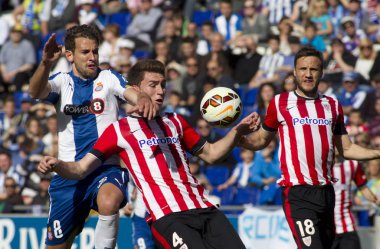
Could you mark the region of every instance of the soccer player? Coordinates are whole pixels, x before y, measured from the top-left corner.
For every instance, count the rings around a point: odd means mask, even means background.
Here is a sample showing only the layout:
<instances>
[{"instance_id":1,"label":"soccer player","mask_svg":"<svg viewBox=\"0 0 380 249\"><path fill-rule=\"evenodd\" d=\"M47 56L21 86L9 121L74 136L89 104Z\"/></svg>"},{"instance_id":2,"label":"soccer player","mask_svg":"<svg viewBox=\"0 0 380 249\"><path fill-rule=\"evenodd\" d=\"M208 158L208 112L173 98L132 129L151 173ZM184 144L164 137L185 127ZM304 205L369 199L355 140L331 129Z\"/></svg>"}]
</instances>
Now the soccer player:
<instances>
[{"instance_id":1,"label":"soccer player","mask_svg":"<svg viewBox=\"0 0 380 249\"><path fill-rule=\"evenodd\" d=\"M282 188L282 199L284 212L298 248L319 249L323 248L330 249L335 236L334 215L335 194L332 184L331 172L334 159L334 144L345 159L364 160L380 158L380 151L367 149L351 143L344 125L342 107L338 101L332 98L318 94L318 85L322 75L323 65L322 54L313 48L304 47L296 55L294 61L295 66L294 73L297 83L296 91L287 92L276 95L271 101L262 125L259 130L242 139L240 145L248 149L259 150L265 147L275 136L278 130L280 140L279 157L282 176L277 182Z\"/></svg>"},{"instance_id":2,"label":"soccer player","mask_svg":"<svg viewBox=\"0 0 380 249\"><path fill-rule=\"evenodd\" d=\"M79 160L90 150L106 127L118 119L118 98L125 99L136 105L131 109L137 111L145 117L152 118L155 114L155 108L148 94L140 93L131 87L125 88L126 82L120 75L108 70L101 71L98 67L99 63L98 59L99 35L98 31L92 27L86 25L82 25L68 29L65 39L66 57L72 66L72 71L68 73L59 73L49 77L51 67L60 58L62 46L57 44L54 33L44 46L41 62L31 79L29 91L32 97L49 101L56 106L58 122L59 144L59 158L63 160ZM70 181L57 175L52 179L49 191L51 200L47 231L46 245L50 248L70 248L73 240L82 228L91 208L99 211L99 218L95 232L95 249L115 248L118 229L118 211L125 203L127 176L126 172L119 167L119 158L111 158L103 163L109 166L102 168L80 181Z\"/></svg>"},{"instance_id":3,"label":"soccer player","mask_svg":"<svg viewBox=\"0 0 380 249\"><path fill-rule=\"evenodd\" d=\"M190 173L186 152L196 155L207 162L214 163L227 155L243 136L257 129L258 113L252 113L231 129L227 135L215 143L208 143L179 115L175 113L167 113L149 120L134 113L109 126L100 137L98 141L90 152L78 162L65 162L52 157L44 157L37 168L42 174L53 170L62 176L67 178L76 179L85 177L100 166L105 158L117 153L126 165L143 197L151 218L151 229L157 248L245 248L237 233L223 213L216 208L209 200L207 191L202 187ZM161 62L154 60L142 60L135 64L128 73L128 82L149 95L155 104L157 111L162 105L166 90L165 67Z\"/></svg>"},{"instance_id":4,"label":"soccer player","mask_svg":"<svg viewBox=\"0 0 380 249\"><path fill-rule=\"evenodd\" d=\"M367 179L358 161L351 160L338 160L333 167L332 176L338 181L334 183L335 197L335 213L334 217L335 221L335 228L336 236L333 244L332 249L360 249L361 247L359 237L355 225L354 217L352 211L352 202L353 198L352 193L352 182L354 182L356 186L362 193L369 202L379 205L380 201L374 193L366 186Z\"/></svg>"}]
</instances>

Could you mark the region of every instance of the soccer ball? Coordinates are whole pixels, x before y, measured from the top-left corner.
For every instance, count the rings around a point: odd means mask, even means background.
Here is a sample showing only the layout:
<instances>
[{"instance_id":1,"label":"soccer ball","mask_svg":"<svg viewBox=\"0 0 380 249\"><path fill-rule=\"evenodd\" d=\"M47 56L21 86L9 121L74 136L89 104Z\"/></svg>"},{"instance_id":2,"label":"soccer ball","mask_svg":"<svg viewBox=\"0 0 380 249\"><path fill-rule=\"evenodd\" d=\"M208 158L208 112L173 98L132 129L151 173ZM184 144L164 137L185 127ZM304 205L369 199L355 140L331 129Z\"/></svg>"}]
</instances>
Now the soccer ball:
<instances>
[{"instance_id":1,"label":"soccer ball","mask_svg":"<svg viewBox=\"0 0 380 249\"><path fill-rule=\"evenodd\" d=\"M230 126L234 124L238 120L240 116L242 111L242 107L241 100L237 93L231 89L226 87L216 87L205 94L201 102L200 109L202 116L207 122L213 126L225 128Z\"/></svg>"}]
</instances>

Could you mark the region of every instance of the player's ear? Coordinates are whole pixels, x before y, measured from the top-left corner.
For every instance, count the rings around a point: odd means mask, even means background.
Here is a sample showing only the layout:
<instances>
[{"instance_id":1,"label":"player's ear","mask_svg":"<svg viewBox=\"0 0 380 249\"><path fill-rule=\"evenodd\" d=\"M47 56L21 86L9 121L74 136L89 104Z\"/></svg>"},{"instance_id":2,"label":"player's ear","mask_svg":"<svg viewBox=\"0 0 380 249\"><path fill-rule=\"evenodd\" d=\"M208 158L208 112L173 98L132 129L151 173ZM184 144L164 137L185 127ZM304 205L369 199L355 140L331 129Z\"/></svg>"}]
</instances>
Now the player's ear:
<instances>
[{"instance_id":1,"label":"player's ear","mask_svg":"<svg viewBox=\"0 0 380 249\"><path fill-rule=\"evenodd\" d=\"M65 56L67 60L71 63L74 61L74 57L73 52L69 50L65 50Z\"/></svg>"}]
</instances>

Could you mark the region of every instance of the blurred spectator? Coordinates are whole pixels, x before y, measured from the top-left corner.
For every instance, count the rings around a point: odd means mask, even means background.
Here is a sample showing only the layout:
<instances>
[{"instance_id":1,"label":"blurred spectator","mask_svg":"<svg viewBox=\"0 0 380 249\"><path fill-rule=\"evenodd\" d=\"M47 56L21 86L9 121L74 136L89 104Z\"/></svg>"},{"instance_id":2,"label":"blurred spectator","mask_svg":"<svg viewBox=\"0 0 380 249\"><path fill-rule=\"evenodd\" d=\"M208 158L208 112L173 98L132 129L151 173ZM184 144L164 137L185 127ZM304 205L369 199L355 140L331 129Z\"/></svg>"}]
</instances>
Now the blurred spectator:
<instances>
[{"instance_id":1,"label":"blurred spectator","mask_svg":"<svg viewBox=\"0 0 380 249\"><path fill-rule=\"evenodd\" d=\"M271 50L271 54L267 54L262 57L259 65L259 69L249 83L249 87L252 88L259 87L261 84L270 82L274 83L280 80L280 76L275 70L283 65L285 56L279 51L279 43L280 41L278 36L274 35L270 35L268 39L268 46Z\"/></svg>"},{"instance_id":2,"label":"blurred spectator","mask_svg":"<svg viewBox=\"0 0 380 249\"><path fill-rule=\"evenodd\" d=\"M376 52L374 49L372 42L368 38L364 38L359 41L359 56L357 61L355 65L355 71L359 73L369 82L370 78L369 73L374 63L376 56Z\"/></svg>"},{"instance_id":3,"label":"blurred spectator","mask_svg":"<svg viewBox=\"0 0 380 249\"><path fill-rule=\"evenodd\" d=\"M358 74L355 72L345 72L343 75L343 86L342 91L337 95L338 99L342 106L344 114L347 115L354 109L357 109L362 110L361 108L367 94L366 91L360 89L359 86L359 81Z\"/></svg>"},{"instance_id":4,"label":"blurred spectator","mask_svg":"<svg viewBox=\"0 0 380 249\"><path fill-rule=\"evenodd\" d=\"M101 8L101 13L105 15L110 15L128 10L130 11L132 15L135 15L137 13L138 9L133 8L129 8L128 5L136 1L130 1L132 0L127 1L111 0L99 0L98 2Z\"/></svg>"},{"instance_id":5,"label":"blurred spectator","mask_svg":"<svg viewBox=\"0 0 380 249\"><path fill-rule=\"evenodd\" d=\"M357 143L357 138L356 138L359 134L366 133L367 133L368 129L364 122L361 114L359 110L355 109L354 109L350 111L347 118L347 122L346 129L348 134L352 141L352 142Z\"/></svg>"},{"instance_id":6,"label":"blurred spectator","mask_svg":"<svg viewBox=\"0 0 380 249\"><path fill-rule=\"evenodd\" d=\"M215 79L217 83L217 87L221 86L224 87L233 88L234 86L234 82L232 78L227 74L225 72L223 68L220 64L218 60L210 60L207 64L207 75L212 78Z\"/></svg>"},{"instance_id":7,"label":"blurred spectator","mask_svg":"<svg viewBox=\"0 0 380 249\"><path fill-rule=\"evenodd\" d=\"M129 57L125 57L125 56L123 57L119 57L116 62L116 71L120 73L123 77L127 78L128 73L130 69L132 66L132 64Z\"/></svg>"},{"instance_id":8,"label":"blurred spectator","mask_svg":"<svg viewBox=\"0 0 380 249\"><path fill-rule=\"evenodd\" d=\"M371 137L380 136L380 97L377 97L374 103L375 115L368 117L368 124L367 122L368 130L368 135Z\"/></svg>"},{"instance_id":9,"label":"blurred spectator","mask_svg":"<svg viewBox=\"0 0 380 249\"><path fill-rule=\"evenodd\" d=\"M290 92L295 90L297 86L296 79L293 73L288 73L285 77L281 85L281 92Z\"/></svg>"},{"instance_id":10,"label":"blurred spectator","mask_svg":"<svg viewBox=\"0 0 380 249\"><path fill-rule=\"evenodd\" d=\"M133 65L137 62L137 58L134 55L134 51L135 45L133 41L126 38L120 38L117 43L118 50L118 54L111 59L110 63L113 68L117 68L120 63L120 61L128 61Z\"/></svg>"},{"instance_id":11,"label":"blurred spectator","mask_svg":"<svg viewBox=\"0 0 380 249\"><path fill-rule=\"evenodd\" d=\"M205 21L201 26L201 33L197 43L197 47L196 52L198 55L203 56L207 55L211 50L210 39L211 35L213 32L213 25L211 22L207 21Z\"/></svg>"},{"instance_id":12,"label":"blurred spectator","mask_svg":"<svg viewBox=\"0 0 380 249\"><path fill-rule=\"evenodd\" d=\"M50 184L50 183L52 179L52 175L50 174L46 174L48 175L42 175L40 178L39 187L37 195L35 196L34 197L31 204L34 205L39 205L44 207L47 208L49 207L49 201L50 197L48 191Z\"/></svg>"},{"instance_id":13,"label":"blurred spectator","mask_svg":"<svg viewBox=\"0 0 380 249\"><path fill-rule=\"evenodd\" d=\"M128 9L133 15L136 15L143 5L143 1L141 0L130 0L126 1ZM152 0L152 5L157 7L159 5L164 1L162 0ZM120 2L122 1L117 1Z\"/></svg>"},{"instance_id":14,"label":"blurred spectator","mask_svg":"<svg viewBox=\"0 0 380 249\"><path fill-rule=\"evenodd\" d=\"M159 21L159 26L157 30L156 37L160 37L164 36L166 22L172 22L176 9L176 7L172 0L165 0L162 5L162 10L163 12L162 17Z\"/></svg>"},{"instance_id":15,"label":"blurred spectator","mask_svg":"<svg viewBox=\"0 0 380 249\"><path fill-rule=\"evenodd\" d=\"M213 187L210 183L206 175L202 173L201 168L200 162L198 158L196 157L191 157L189 160L189 169L191 174L197 179L198 183L204 187L205 187L206 190L210 192L213 190Z\"/></svg>"},{"instance_id":16,"label":"blurred spectator","mask_svg":"<svg viewBox=\"0 0 380 249\"><path fill-rule=\"evenodd\" d=\"M325 0L310 0L309 2L309 6L307 14L307 18L311 20L312 22L316 24L317 30L316 35L322 37L326 42L329 38L329 37L333 32L333 27L330 18L328 14L327 4L326 4Z\"/></svg>"},{"instance_id":17,"label":"blurred spectator","mask_svg":"<svg viewBox=\"0 0 380 249\"><path fill-rule=\"evenodd\" d=\"M345 14L344 12L345 12L344 6L341 4L339 0L327 0L328 4L328 9L327 13L331 21L333 28L333 33L331 37L334 38L338 37L339 38L340 38L342 33L341 26L341 21Z\"/></svg>"},{"instance_id":18,"label":"blurred spectator","mask_svg":"<svg viewBox=\"0 0 380 249\"><path fill-rule=\"evenodd\" d=\"M16 165L13 164L12 159L11 153L7 150L1 149L0 152L0 201L6 198L6 192L4 186L5 181L6 177L10 177L14 179L16 183L16 187L18 191L24 186L25 181L24 177L19 174L16 169Z\"/></svg>"},{"instance_id":19,"label":"blurred spectator","mask_svg":"<svg viewBox=\"0 0 380 249\"><path fill-rule=\"evenodd\" d=\"M47 119L47 126L48 132L43 136L42 141L44 145L44 150L43 154L55 157L59 156L58 155L58 129L57 118L56 114L52 114L54 115L50 115Z\"/></svg>"},{"instance_id":20,"label":"blurred spectator","mask_svg":"<svg viewBox=\"0 0 380 249\"><path fill-rule=\"evenodd\" d=\"M242 30L242 20L241 16L235 13L233 13L232 6L232 1L230 0L221 0L219 4L220 5L220 9L221 15L215 18L215 26L216 32L219 32L223 36L225 41L228 42L235 39L235 38L241 34Z\"/></svg>"},{"instance_id":21,"label":"blurred spectator","mask_svg":"<svg viewBox=\"0 0 380 249\"><path fill-rule=\"evenodd\" d=\"M363 112L363 116L366 120L370 120L376 116L378 115L376 104L378 98L380 98L380 74L379 74L373 77L371 84L373 86L372 90L368 92L367 96L362 106Z\"/></svg>"},{"instance_id":22,"label":"blurred spectator","mask_svg":"<svg viewBox=\"0 0 380 249\"><path fill-rule=\"evenodd\" d=\"M6 195L6 199L2 202L0 202L0 208L2 205L2 213L16 213L20 212L16 210L15 211L14 206L19 205L24 205L23 200L17 187L16 180L10 176L6 176L4 180L3 185L2 185L5 190Z\"/></svg>"},{"instance_id":23,"label":"blurred spectator","mask_svg":"<svg viewBox=\"0 0 380 249\"><path fill-rule=\"evenodd\" d=\"M360 40L364 39L367 37L364 31L355 27L354 19L348 16L343 18L341 22L343 30L344 30L344 35L342 39L342 41L345 45L345 49L353 54L356 58L359 54L359 44Z\"/></svg>"},{"instance_id":24,"label":"blurred spectator","mask_svg":"<svg viewBox=\"0 0 380 249\"><path fill-rule=\"evenodd\" d=\"M180 48L179 46L179 51L177 52L177 56L176 61L183 65L185 64L187 58L192 57L198 57L198 55L196 53L195 41L191 38L189 37L185 37L181 39Z\"/></svg>"},{"instance_id":25,"label":"blurred spectator","mask_svg":"<svg viewBox=\"0 0 380 249\"><path fill-rule=\"evenodd\" d=\"M13 17L16 25L22 26L23 33L26 39L30 40L33 44L35 49L38 49L41 43L41 21L40 16L42 12L44 6L45 0L24 0L22 4L18 5L13 11Z\"/></svg>"},{"instance_id":26,"label":"blurred spectator","mask_svg":"<svg viewBox=\"0 0 380 249\"><path fill-rule=\"evenodd\" d=\"M142 0L142 2L138 13L136 14L127 28L127 36L135 42L137 49L148 50L153 44L153 40L155 36L159 24L159 21L162 15L162 11L160 9L153 7L152 0Z\"/></svg>"},{"instance_id":27,"label":"blurred spectator","mask_svg":"<svg viewBox=\"0 0 380 249\"><path fill-rule=\"evenodd\" d=\"M218 191L221 191L226 189L231 186L235 186L239 188L243 188L249 186L251 182L251 171L256 165L254 167L254 163L253 161L255 154L255 152L250 150L245 149L241 149L240 156L242 160L242 162L237 163L233 171L231 176L227 179L227 181L217 186Z\"/></svg>"},{"instance_id":28,"label":"blurred spectator","mask_svg":"<svg viewBox=\"0 0 380 249\"><path fill-rule=\"evenodd\" d=\"M45 0L44 7L42 11L40 16L41 22L41 32L42 38L47 37L51 33L63 33L66 28L71 25L75 12L76 5L76 1L68 0Z\"/></svg>"},{"instance_id":29,"label":"blurred spectator","mask_svg":"<svg viewBox=\"0 0 380 249\"><path fill-rule=\"evenodd\" d=\"M267 17L262 14L261 12L257 12L256 9L256 5L254 0L248 0L244 2L244 6L243 13L244 15L242 23L242 30L243 34L254 34L258 36L258 42L263 42L267 41L267 39L269 32L269 23Z\"/></svg>"},{"instance_id":30,"label":"blurred spectator","mask_svg":"<svg viewBox=\"0 0 380 249\"><path fill-rule=\"evenodd\" d=\"M35 102L34 101L29 95L28 93L22 93L22 95L20 101L20 109L18 113L13 119L12 126L16 126L17 128L17 133L23 132L24 131L26 122L31 115L31 109Z\"/></svg>"},{"instance_id":31,"label":"blurred spectator","mask_svg":"<svg viewBox=\"0 0 380 249\"><path fill-rule=\"evenodd\" d=\"M0 130L1 140L4 140L4 136L5 134L11 132L9 131L12 127L12 124L16 121L14 121L16 113L16 106L14 98L11 96L9 96L5 98L2 110L0 113ZM14 133L18 132L17 131L15 126L14 129L13 133Z\"/></svg>"},{"instance_id":32,"label":"blurred spectator","mask_svg":"<svg viewBox=\"0 0 380 249\"><path fill-rule=\"evenodd\" d=\"M5 43L8 40L10 28L8 23L3 16L0 16L0 31L1 29L0 36L0 51L1 49L1 48Z\"/></svg>"},{"instance_id":33,"label":"blurred spectator","mask_svg":"<svg viewBox=\"0 0 380 249\"><path fill-rule=\"evenodd\" d=\"M286 16L290 17L292 13L292 1L290 0L263 0L262 3L262 7L263 7L261 12L267 17L271 26L274 26L278 24L282 17Z\"/></svg>"},{"instance_id":34,"label":"blurred spectator","mask_svg":"<svg viewBox=\"0 0 380 249\"><path fill-rule=\"evenodd\" d=\"M163 38L156 40L154 44L154 53L152 58L157 60L161 62L166 65L167 64L171 61L171 57L169 53L169 46L167 42L166 42L164 38Z\"/></svg>"},{"instance_id":35,"label":"blurred spectator","mask_svg":"<svg viewBox=\"0 0 380 249\"><path fill-rule=\"evenodd\" d=\"M260 85L256 102L254 106L254 111L256 111L259 115L262 121L263 119L264 121L265 114L266 116L267 109L272 98L275 96L276 92L276 87L271 83L264 83Z\"/></svg>"},{"instance_id":36,"label":"blurred spectator","mask_svg":"<svg viewBox=\"0 0 380 249\"><path fill-rule=\"evenodd\" d=\"M289 38L293 30L292 23L291 19L288 17L283 17L280 21L278 26L280 42L280 52L285 55L289 55L291 53L289 41Z\"/></svg>"},{"instance_id":37,"label":"blurred spectator","mask_svg":"<svg viewBox=\"0 0 380 249\"><path fill-rule=\"evenodd\" d=\"M342 77L344 72L350 72L354 70L357 58L350 53L350 52L346 50L342 41L338 38L334 38L331 42L331 53L329 53L326 63L324 63L325 72L324 73L329 76L331 81L333 85L336 84L341 87Z\"/></svg>"},{"instance_id":38,"label":"blurred spectator","mask_svg":"<svg viewBox=\"0 0 380 249\"><path fill-rule=\"evenodd\" d=\"M121 39L119 36L119 25L117 24L108 24L103 30L102 32L103 40L99 47L99 62L109 62L111 65L111 61L115 59L114 58L118 56L119 52L119 43Z\"/></svg>"},{"instance_id":39,"label":"blurred spectator","mask_svg":"<svg viewBox=\"0 0 380 249\"><path fill-rule=\"evenodd\" d=\"M177 55L178 55L181 43L181 36L180 36L176 33L176 29L175 24L173 20L169 20L165 22L163 35L158 37L157 38L155 44L160 41L164 41L167 45L168 49L168 54L167 56L168 58L164 60L168 63L169 62L173 59L176 59ZM160 51L155 50L156 54Z\"/></svg>"},{"instance_id":40,"label":"blurred spectator","mask_svg":"<svg viewBox=\"0 0 380 249\"><path fill-rule=\"evenodd\" d=\"M98 20L97 20L99 13L99 9L97 5L96 4L95 0L79 0L79 2L77 2L78 6L76 10L73 18L75 23L77 23L80 25L86 24L87 25L98 25Z\"/></svg>"},{"instance_id":41,"label":"blurred spectator","mask_svg":"<svg viewBox=\"0 0 380 249\"><path fill-rule=\"evenodd\" d=\"M276 181L281 175L281 170L280 170L276 146L277 148L276 140L274 139L269 143L267 147L260 151L257 151L254 162L253 161L254 167L251 168L251 177L250 181L257 186L261 188L261 191L259 200L259 204L263 205L268 204L274 204L278 205L281 203L279 197L281 192L279 187L276 183Z\"/></svg>"},{"instance_id":42,"label":"blurred spectator","mask_svg":"<svg viewBox=\"0 0 380 249\"><path fill-rule=\"evenodd\" d=\"M22 27L18 26L14 26L11 31L10 40L4 44L0 51L0 66L1 70L0 85L4 88L4 92L9 93L7 92L21 91L23 85L26 84L31 76L32 71L36 63L36 57L35 50L31 42L23 38Z\"/></svg>"},{"instance_id":43,"label":"blurred spectator","mask_svg":"<svg viewBox=\"0 0 380 249\"><path fill-rule=\"evenodd\" d=\"M167 65L166 70L167 77L166 88L166 92L169 96L171 91L175 91L179 94L183 93L182 92L183 86L182 87L183 79L184 71L185 71L184 67L178 63L174 61L172 61Z\"/></svg>"},{"instance_id":44,"label":"blurred spectator","mask_svg":"<svg viewBox=\"0 0 380 249\"><path fill-rule=\"evenodd\" d=\"M366 32L367 34L373 42L375 42L380 43L380 5L378 1L376 4L375 10L371 16L370 18L370 22L367 28Z\"/></svg>"},{"instance_id":45,"label":"blurred spectator","mask_svg":"<svg viewBox=\"0 0 380 249\"><path fill-rule=\"evenodd\" d=\"M231 63L233 66L233 80L241 86L246 86L259 69L259 65L262 55L257 52L257 37L253 35L246 35L239 37L235 44L242 50L240 53L234 54L231 57Z\"/></svg>"},{"instance_id":46,"label":"blurred spectator","mask_svg":"<svg viewBox=\"0 0 380 249\"><path fill-rule=\"evenodd\" d=\"M186 106L192 107L197 100L200 96L203 80L204 82L205 75L200 72L199 68L199 64L196 58L195 57L191 57L186 59L186 72L182 82L182 96L181 98Z\"/></svg>"},{"instance_id":47,"label":"blurred spectator","mask_svg":"<svg viewBox=\"0 0 380 249\"><path fill-rule=\"evenodd\" d=\"M185 118L186 119L190 117L190 112L187 108L187 107L181 105L181 96L179 92L175 91L171 91L169 95L168 96L168 102L165 107L163 111L164 112L169 112L167 113L175 112L179 114Z\"/></svg>"},{"instance_id":48,"label":"blurred spectator","mask_svg":"<svg viewBox=\"0 0 380 249\"><path fill-rule=\"evenodd\" d=\"M200 69L202 70L206 69L207 65L210 60L218 61L219 63L223 68L223 69L226 74L230 74L231 68L230 70L229 63L229 56L227 51L225 48L225 42L223 36L219 33L215 32L210 35L210 37L211 51L206 55L201 58L200 63Z\"/></svg>"},{"instance_id":49,"label":"blurred spectator","mask_svg":"<svg viewBox=\"0 0 380 249\"><path fill-rule=\"evenodd\" d=\"M380 160L376 159L378 160L374 160L368 161L366 168L366 172L368 181L366 185L375 195L379 196L380 194ZM368 203L367 199L366 199L360 191L356 195L354 200L356 205L363 206L367 205ZM369 223L373 226L374 210L370 209L369 214ZM377 148L378 150L380 147L380 143Z\"/></svg>"},{"instance_id":50,"label":"blurred spectator","mask_svg":"<svg viewBox=\"0 0 380 249\"><path fill-rule=\"evenodd\" d=\"M322 95L323 95L337 99L337 97L332 86L332 82L331 81L327 76L323 76L320 80L318 87L318 92Z\"/></svg>"},{"instance_id":51,"label":"blurred spectator","mask_svg":"<svg viewBox=\"0 0 380 249\"><path fill-rule=\"evenodd\" d=\"M296 54L301 48L301 43L299 38L295 36L292 36L288 37L288 42L290 50L290 54L289 54L284 57L284 61L282 66L278 67L276 71L279 73L281 78L283 78L286 74L291 73L293 72L294 68L294 59Z\"/></svg>"},{"instance_id":52,"label":"blurred spectator","mask_svg":"<svg viewBox=\"0 0 380 249\"><path fill-rule=\"evenodd\" d=\"M349 0L349 5L348 3L347 11L345 14L346 16L350 16L354 19L355 25L358 29L367 30L367 28L369 24L369 17L368 12L361 8L361 1L359 0Z\"/></svg>"},{"instance_id":53,"label":"blurred spectator","mask_svg":"<svg viewBox=\"0 0 380 249\"><path fill-rule=\"evenodd\" d=\"M309 46L311 46L322 53L325 59L327 56L327 52L325 43L322 37L323 36L318 35L318 30L316 24L310 21L307 21L305 25L305 34L303 38L301 40L302 45Z\"/></svg>"}]
</instances>

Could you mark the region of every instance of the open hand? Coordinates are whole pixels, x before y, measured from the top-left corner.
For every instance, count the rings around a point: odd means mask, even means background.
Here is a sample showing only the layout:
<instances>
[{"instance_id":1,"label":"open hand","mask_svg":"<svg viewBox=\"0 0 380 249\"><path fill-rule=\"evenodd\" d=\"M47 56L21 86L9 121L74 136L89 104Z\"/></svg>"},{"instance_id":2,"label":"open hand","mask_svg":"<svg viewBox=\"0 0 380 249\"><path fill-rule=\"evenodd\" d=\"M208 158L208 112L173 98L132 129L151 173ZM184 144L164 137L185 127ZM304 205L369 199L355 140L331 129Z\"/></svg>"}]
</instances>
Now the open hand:
<instances>
[{"instance_id":1,"label":"open hand","mask_svg":"<svg viewBox=\"0 0 380 249\"><path fill-rule=\"evenodd\" d=\"M56 62L60 57L62 53L62 45L58 45L56 39L56 35L55 33L50 36L43 49L43 51L41 61L48 64L52 64Z\"/></svg>"},{"instance_id":2,"label":"open hand","mask_svg":"<svg viewBox=\"0 0 380 249\"><path fill-rule=\"evenodd\" d=\"M255 131L259 128L260 123L260 119L259 115L255 112L254 112L242 119L240 123L236 126L237 132L241 135L247 135Z\"/></svg>"},{"instance_id":3,"label":"open hand","mask_svg":"<svg viewBox=\"0 0 380 249\"><path fill-rule=\"evenodd\" d=\"M138 93L138 97L136 105L128 109L128 113L138 112L139 114L145 118L152 119L156 116L157 112L156 106L155 105L150 97L150 96L143 92Z\"/></svg>"}]
</instances>

